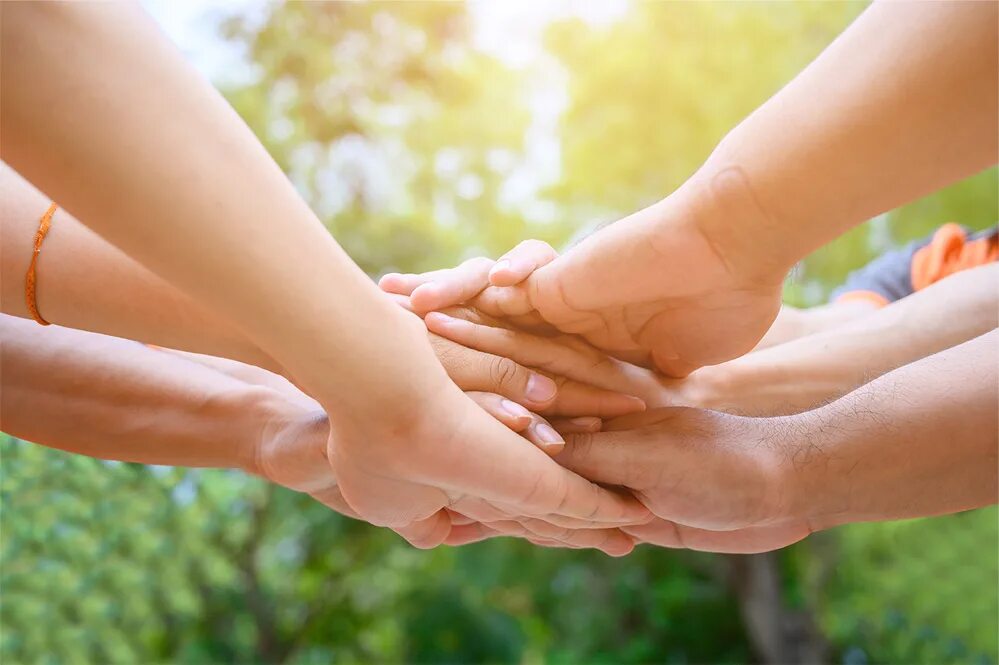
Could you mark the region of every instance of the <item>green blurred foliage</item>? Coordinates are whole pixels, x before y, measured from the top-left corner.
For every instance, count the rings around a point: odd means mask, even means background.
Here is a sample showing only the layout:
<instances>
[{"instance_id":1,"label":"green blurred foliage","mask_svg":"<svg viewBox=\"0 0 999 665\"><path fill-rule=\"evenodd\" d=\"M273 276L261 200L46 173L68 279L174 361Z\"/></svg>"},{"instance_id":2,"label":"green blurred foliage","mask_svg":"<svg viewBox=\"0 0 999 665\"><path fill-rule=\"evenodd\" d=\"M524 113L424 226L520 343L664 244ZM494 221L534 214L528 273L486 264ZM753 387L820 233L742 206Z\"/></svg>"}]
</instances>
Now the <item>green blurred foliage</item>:
<instances>
[{"instance_id":1,"label":"green blurred foliage","mask_svg":"<svg viewBox=\"0 0 999 665\"><path fill-rule=\"evenodd\" d=\"M729 557L647 548L618 561L590 552L544 550L508 540L427 552L412 550L393 534L340 517L306 498L233 472L168 470L82 459L3 437L0 530L0 659L3 663L542 662L744 662L755 657L739 613ZM245 48L248 77L224 92L334 235L369 274L450 266L468 255L500 253L527 236L558 244L665 195L697 167L724 133L801 69L864 7L856 3L637 3L615 21L599 24L573 19L556 21L545 30L543 51L528 65L514 65L477 46L465 6L447 3L301 3L233 14L221 25L221 37ZM996 510L896 524L856 525L818 536L779 555L785 604L814 611L837 656L847 662L996 662ZM980 229L997 219L995 168L857 228L805 260L787 287L786 298L797 304L817 304L850 271L884 250L952 220ZM552 143L558 173L530 184L539 145ZM564 104L548 131L537 116L536 97L550 92Z\"/></svg>"}]
</instances>

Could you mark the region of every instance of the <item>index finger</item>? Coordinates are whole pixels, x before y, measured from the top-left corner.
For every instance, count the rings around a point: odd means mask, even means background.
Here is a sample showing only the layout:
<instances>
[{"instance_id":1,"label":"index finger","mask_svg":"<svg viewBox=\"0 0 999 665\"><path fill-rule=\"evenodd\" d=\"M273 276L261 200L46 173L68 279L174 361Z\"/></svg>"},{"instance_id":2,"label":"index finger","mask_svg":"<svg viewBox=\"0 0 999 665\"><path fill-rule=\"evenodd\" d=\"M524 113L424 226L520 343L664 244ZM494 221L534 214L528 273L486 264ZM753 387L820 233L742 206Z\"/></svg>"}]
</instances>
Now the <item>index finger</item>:
<instances>
[{"instance_id":1,"label":"index finger","mask_svg":"<svg viewBox=\"0 0 999 665\"><path fill-rule=\"evenodd\" d=\"M557 257L558 253L546 242L531 239L523 241L496 261L488 273L489 283L495 286L510 286L519 283L525 279L538 268L549 263Z\"/></svg>"}]
</instances>

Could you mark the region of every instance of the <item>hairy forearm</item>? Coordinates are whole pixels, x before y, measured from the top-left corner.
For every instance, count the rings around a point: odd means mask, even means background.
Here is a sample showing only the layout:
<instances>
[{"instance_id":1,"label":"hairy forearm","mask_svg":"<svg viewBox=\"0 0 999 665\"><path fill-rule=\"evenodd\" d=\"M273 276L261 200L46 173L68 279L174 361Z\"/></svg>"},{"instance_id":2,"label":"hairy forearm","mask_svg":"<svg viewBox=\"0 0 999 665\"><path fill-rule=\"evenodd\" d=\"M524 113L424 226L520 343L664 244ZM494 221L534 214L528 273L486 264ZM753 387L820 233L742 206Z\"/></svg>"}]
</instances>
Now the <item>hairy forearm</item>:
<instances>
[{"instance_id":1,"label":"hairy forearm","mask_svg":"<svg viewBox=\"0 0 999 665\"><path fill-rule=\"evenodd\" d=\"M102 459L196 467L243 468L254 472L257 447L267 429L293 418L300 409L268 388L250 385L173 354L151 349L135 342L57 326L42 328L28 320L0 314L0 428L9 434L47 446Z\"/></svg>"},{"instance_id":2,"label":"hairy forearm","mask_svg":"<svg viewBox=\"0 0 999 665\"><path fill-rule=\"evenodd\" d=\"M895 519L951 513L997 502L997 442L999 422L999 332L994 331L891 372L826 407L779 421L787 443L786 454L795 480L787 493L794 514L804 516L817 528L855 521Z\"/></svg>"},{"instance_id":3,"label":"hairy forearm","mask_svg":"<svg viewBox=\"0 0 999 665\"><path fill-rule=\"evenodd\" d=\"M696 387L702 406L752 415L773 415L795 413L824 404L894 369L984 334L997 326L997 304L999 297L999 265L994 264L961 272L877 311L829 330L756 352L718 366L703 369L688 380Z\"/></svg>"},{"instance_id":4,"label":"hairy forearm","mask_svg":"<svg viewBox=\"0 0 999 665\"><path fill-rule=\"evenodd\" d=\"M247 127L210 84L195 73L137 6L87 3L16 3L3 6L2 136L3 159L94 230L161 277L233 323L315 394L341 397L345 407L365 405L371 392L396 386L411 395L414 383L436 371L428 348L408 316L386 299L331 238ZM424 346L426 353L413 352L414 343Z\"/></svg>"},{"instance_id":5,"label":"hairy forearm","mask_svg":"<svg viewBox=\"0 0 999 665\"><path fill-rule=\"evenodd\" d=\"M761 207L768 213L766 222L753 228L734 228L723 218L707 220L709 234L738 255L747 250L766 255L786 269L801 257L857 223L994 164L997 158L997 89L999 85L996 52L999 5L992 2L875 3L794 80L740 124L721 143L701 172L709 181L713 173L733 167L742 171Z\"/></svg>"},{"instance_id":6,"label":"hairy forearm","mask_svg":"<svg viewBox=\"0 0 999 665\"><path fill-rule=\"evenodd\" d=\"M164 346L231 358L277 371L276 364L236 329L149 271L60 209L56 213L38 259L36 305L42 316L51 323ZM8 166L0 164L0 312L22 317L30 317L24 298L24 283L40 215L48 206L49 200Z\"/></svg>"}]
</instances>

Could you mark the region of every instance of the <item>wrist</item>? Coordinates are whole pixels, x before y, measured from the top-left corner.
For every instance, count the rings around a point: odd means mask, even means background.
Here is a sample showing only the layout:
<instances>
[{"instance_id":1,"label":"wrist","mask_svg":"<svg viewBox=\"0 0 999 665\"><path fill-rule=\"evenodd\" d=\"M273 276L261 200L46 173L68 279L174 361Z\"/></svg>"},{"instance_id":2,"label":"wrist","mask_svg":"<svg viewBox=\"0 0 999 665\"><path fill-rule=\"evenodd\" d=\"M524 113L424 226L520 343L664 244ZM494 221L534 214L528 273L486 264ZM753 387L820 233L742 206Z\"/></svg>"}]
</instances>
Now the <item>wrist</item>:
<instances>
[{"instance_id":1,"label":"wrist","mask_svg":"<svg viewBox=\"0 0 999 665\"><path fill-rule=\"evenodd\" d=\"M787 223L766 206L738 152L729 148L727 141L723 141L698 170L678 191L688 202L691 212L689 219L723 262L732 274L755 283L782 282L792 267L809 251L793 243Z\"/></svg>"},{"instance_id":2,"label":"wrist","mask_svg":"<svg viewBox=\"0 0 999 665\"><path fill-rule=\"evenodd\" d=\"M856 461L842 458L842 444L845 439L854 435L849 428L831 421L831 416L824 408L788 416L770 418L778 434L778 443L782 459L780 481L784 498L781 514L783 518L807 522L813 531L825 529L849 521L850 503L849 483L844 484L844 478Z\"/></svg>"},{"instance_id":3,"label":"wrist","mask_svg":"<svg viewBox=\"0 0 999 665\"><path fill-rule=\"evenodd\" d=\"M249 385L239 393L239 410L246 424L239 439L233 466L251 474L271 480L273 474L268 471L273 465L273 460L281 445L292 438L297 430L304 429L313 418L310 410L301 403L296 403L277 391L263 386Z\"/></svg>"},{"instance_id":4,"label":"wrist","mask_svg":"<svg viewBox=\"0 0 999 665\"><path fill-rule=\"evenodd\" d=\"M324 366L316 359L309 369L310 378L299 381L336 422L363 421L372 424L406 419L408 415L424 408L424 402L430 402L438 391L451 384L447 374L436 357L428 337L425 325L420 318L391 303L389 317L377 320L377 326L356 345L342 348L352 348L352 352Z\"/></svg>"}]
</instances>

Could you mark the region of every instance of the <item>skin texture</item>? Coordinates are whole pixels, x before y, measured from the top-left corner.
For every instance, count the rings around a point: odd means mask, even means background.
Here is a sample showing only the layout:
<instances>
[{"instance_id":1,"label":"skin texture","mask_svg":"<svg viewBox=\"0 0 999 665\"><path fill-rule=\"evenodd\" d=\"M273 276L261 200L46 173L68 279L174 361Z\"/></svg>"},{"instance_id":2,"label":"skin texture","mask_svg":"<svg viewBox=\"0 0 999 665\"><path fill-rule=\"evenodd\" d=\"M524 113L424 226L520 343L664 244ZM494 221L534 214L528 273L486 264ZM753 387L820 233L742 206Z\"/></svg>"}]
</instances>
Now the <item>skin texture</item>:
<instances>
[{"instance_id":1,"label":"skin texture","mask_svg":"<svg viewBox=\"0 0 999 665\"><path fill-rule=\"evenodd\" d=\"M783 418L749 418L693 409L666 409L625 417L604 432L573 437L558 461L601 482L629 487L662 520L625 530L636 537L663 545L738 552L770 550L794 542L810 532L849 522L897 519L957 512L997 502L997 405L999 401L999 331L992 332L895 370L821 409Z\"/></svg>"},{"instance_id":2,"label":"skin texture","mask_svg":"<svg viewBox=\"0 0 999 665\"><path fill-rule=\"evenodd\" d=\"M2 159L112 244L243 333L323 405L332 422L327 455L346 502L367 521L388 526L416 525L430 542L444 542L452 529L446 507L477 519L485 506L511 516L611 526L645 520L648 512L634 500L603 489L558 466L542 452L495 421L451 383L429 345L422 325L381 294L327 233L253 135L218 93L190 68L138 7L106 4L19 3L2 6ZM37 149L40 145L59 145L59 152Z\"/></svg>"},{"instance_id":3,"label":"skin texture","mask_svg":"<svg viewBox=\"0 0 999 665\"><path fill-rule=\"evenodd\" d=\"M0 392L0 429L23 439L89 457L151 464L241 469L288 488L306 493L333 510L357 519L358 515L344 500L326 456L330 425L320 405L281 377L260 368L221 358L151 348L128 340L56 326L41 328L31 321L0 314L2 384ZM632 549L632 540L616 529L553 529L538 521L474 526L467 517L455 514L454 520L463 524L449 543L471 542L461 533L474 531L480 538L516 534L535 539L547 534L552 543L568 547L597 547L615 556ZM510 428L529 435L538 418L512 417L505 413L501 396L485 393L469 393L476 403ZM419 527L406 526L395 529L415 546L435 545Z\"/></svg>"}]
</instances>

